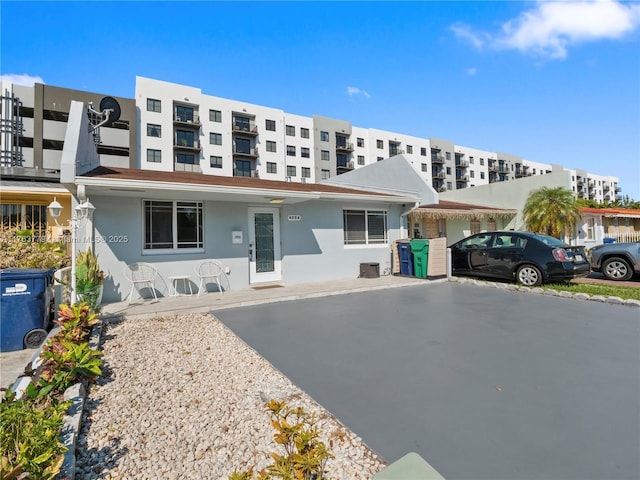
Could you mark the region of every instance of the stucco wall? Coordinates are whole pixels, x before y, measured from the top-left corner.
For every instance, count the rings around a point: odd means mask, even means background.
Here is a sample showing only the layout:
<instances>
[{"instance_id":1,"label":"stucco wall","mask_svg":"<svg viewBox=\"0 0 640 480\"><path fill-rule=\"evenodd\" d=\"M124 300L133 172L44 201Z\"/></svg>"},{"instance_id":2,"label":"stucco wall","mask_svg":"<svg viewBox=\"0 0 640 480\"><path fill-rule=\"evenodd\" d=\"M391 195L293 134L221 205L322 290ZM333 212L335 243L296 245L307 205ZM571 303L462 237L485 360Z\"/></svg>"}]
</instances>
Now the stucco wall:
<instances>
[{"instance_id":1,"label":"stucco wall","mask_svg":"<svg viewBox=\"0 0 640 480\"><path fill-rule=\"evenodd\" d=\"M127 264L135 262L149 262L156 267L160 276L156 284L157 289L166 295L168 290L169 275L190 274L195 289L198 284L196 268L203 259L217 259L232 270L228 278L232 289L245 289L249 287L248 234L248 204L240 203L204 202L204 230L205 252L184 254L143 254L143 215L142 198L109 197L92 195L91 200L96 208L94 220L96 238L95 247L101 266L107 274L103 297L105 302L123 301L131 286L124 276L124 269ZM381 273L390 266L390 245L353 247L344 247L342 208L383 209L388 211L389 243L398 238L401 207L381 204L352 204L312 201L281 208L282 281L289 284L325 280L358 277L360 262L378 262ZM239 245L232 244L231 239L233 230L242 230L244 243ZM300 215L300 221L288 221L288 215Z\"/></svg>"}]
</instances>

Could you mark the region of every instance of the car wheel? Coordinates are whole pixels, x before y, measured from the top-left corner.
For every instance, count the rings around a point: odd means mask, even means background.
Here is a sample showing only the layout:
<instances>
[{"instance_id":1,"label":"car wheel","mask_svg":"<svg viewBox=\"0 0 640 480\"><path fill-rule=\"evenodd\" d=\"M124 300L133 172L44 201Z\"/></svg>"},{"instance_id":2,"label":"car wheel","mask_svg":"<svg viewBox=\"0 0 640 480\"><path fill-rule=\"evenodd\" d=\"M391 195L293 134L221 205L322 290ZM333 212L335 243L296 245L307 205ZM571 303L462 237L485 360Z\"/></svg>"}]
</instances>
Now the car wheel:
<instances>
[{"instance_id":1,"label":"car wheel","mask_svg":"<svg viewBox=\"0 0 640 480\"><path fill-rule=\"evenodd\" d=\"M542 284L542 274L540 270L536 267L532 265L524 265L519 267L516 273L516 278L519 283L525 286L529 287L533 287L538 286Z\"/></svg>"},{"instance_id":2,"label":"car wheel","mask_svg":"<svg viewBox=\"0 0 640 480\"><path fill-rule=\"evenodd\" d=\"M602 267L602 272L605 277L611 280L620 281L625 281L630 279L634 273L627 261L619 257L611 257L604 261Z\"/></svg>"}]
</instances>

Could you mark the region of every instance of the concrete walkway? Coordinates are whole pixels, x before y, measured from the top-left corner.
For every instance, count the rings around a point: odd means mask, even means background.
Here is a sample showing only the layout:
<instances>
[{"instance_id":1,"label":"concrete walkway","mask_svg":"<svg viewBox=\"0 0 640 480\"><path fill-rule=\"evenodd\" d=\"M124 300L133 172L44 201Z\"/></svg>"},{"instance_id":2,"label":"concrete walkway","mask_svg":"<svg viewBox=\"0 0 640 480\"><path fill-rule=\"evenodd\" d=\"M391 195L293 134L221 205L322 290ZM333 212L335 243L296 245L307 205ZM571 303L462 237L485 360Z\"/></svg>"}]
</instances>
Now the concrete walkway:
<instances>
[{"instance_id":1,"label":"concrete walkway","mask_svg":"<svg viewBox=\"0 0 640 480\"><path fill-rule=\"evenodd\" d=\"M272 285L240 290L231 290L221 294L217 292L209 292L198 297L197 295L159 298L158 301L147 299L142 300L134 298L134 303L122 302L102 305L101 313L103 317L126 317L127 319L150 318L157 316L168 316L185 313L205 313L213 310L249 306L270 303L370 291L380 290L445 281L447 279L435 280L426 280L413 277L391 276L383 276L373 279L359 278L307 283L291 285Z\"/></svg>"}]
</instances>

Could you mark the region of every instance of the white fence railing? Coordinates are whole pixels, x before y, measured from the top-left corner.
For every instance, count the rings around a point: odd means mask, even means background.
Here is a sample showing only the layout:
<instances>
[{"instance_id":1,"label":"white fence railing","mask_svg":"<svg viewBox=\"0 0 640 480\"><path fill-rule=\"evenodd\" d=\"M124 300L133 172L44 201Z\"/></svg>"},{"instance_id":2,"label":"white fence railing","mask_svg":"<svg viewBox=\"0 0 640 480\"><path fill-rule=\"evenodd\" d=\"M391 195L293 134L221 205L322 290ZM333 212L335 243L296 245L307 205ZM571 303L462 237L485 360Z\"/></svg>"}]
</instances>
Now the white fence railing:
<instances>
[{"instance_id":1,"label":"white fence railing","mask_svg":"<svg viewBox=\"0 0 640 480\"><path fill-rule=\"evenodd\" d=\"M635 242L640 241L640 232L627 232L625 233L608 233L604 235L604 238L610 238L614 239L618 243L631 242Z\"/></svg>"}]
</instances>

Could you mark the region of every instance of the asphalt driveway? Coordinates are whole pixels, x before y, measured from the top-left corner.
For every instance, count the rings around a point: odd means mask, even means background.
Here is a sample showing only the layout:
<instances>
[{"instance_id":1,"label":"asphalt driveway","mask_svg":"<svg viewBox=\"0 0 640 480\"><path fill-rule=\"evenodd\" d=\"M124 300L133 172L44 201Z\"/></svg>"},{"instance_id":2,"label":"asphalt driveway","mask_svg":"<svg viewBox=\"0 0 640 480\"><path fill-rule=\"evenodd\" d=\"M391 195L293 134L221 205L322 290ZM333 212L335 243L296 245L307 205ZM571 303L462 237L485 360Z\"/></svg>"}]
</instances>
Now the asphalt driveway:
<instances>
[{"instance_id":1,"label":"asphalt driveway","mask_svg":"<svg viewBox=\"0 0 640 480\"><path fill-rule=\"evenodd\" d=\"M640 316L635 308L467 285L440 283L431 285L288 302L212 312L295 383L361 437L390 463L415 450L448 479L640 479Z\"/></svg>"}]
</instances>

